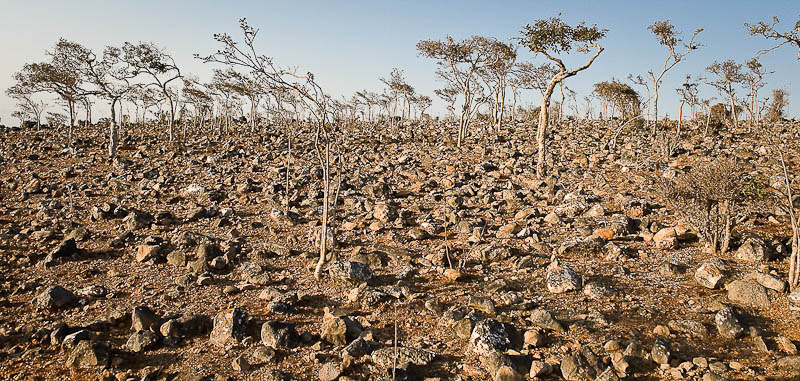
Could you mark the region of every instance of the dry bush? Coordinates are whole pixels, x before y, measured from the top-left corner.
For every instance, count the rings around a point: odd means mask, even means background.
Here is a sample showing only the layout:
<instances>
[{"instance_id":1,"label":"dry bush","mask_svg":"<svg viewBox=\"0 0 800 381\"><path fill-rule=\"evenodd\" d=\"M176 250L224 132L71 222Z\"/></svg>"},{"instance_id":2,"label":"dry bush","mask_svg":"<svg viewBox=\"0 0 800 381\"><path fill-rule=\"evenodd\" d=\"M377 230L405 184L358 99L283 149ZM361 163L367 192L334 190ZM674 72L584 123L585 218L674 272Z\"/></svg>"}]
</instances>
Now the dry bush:
<instances>
[{"instance_id":1,"label":"dry bush","mask_svg":"<svg viewBox=\"0 0 800 381\"><path fill-rule=\"evenodd\" d=\"M730 246L731 231L740 220L761 205L765 205L769 197L765 179L750 175L743 164L731 158L718 158L700 163L687 173L679 174L673 180L659 179L659 189L666 205L686 221L708 246L712 253L725 254Z\"/></svg>"}]
</instances>

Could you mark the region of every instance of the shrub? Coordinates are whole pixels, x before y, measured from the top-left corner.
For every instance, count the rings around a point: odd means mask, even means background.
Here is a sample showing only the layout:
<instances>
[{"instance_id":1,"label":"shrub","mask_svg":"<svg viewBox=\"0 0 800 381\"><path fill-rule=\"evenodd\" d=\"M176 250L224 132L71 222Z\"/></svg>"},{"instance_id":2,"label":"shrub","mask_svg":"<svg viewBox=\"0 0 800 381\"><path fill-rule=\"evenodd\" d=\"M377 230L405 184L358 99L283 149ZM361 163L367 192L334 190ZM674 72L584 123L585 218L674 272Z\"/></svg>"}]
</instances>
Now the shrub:
<instances>
[{"instance_id":1,"label":"shrub","mask_svg":"<svg viewBox=\"0 0 800 381\"><path fill-rule=\"evenodd\" d=\"M671 180L659 179L660 191L666 205L672 209L692 227L713 253L725 254L730 246L731 232L737 222L758 204L767 201L766 185L763 177L749 175L744 165L731 158L718 158L699 163L687 173L680 174Z\"/></svg>"}]
</instances>

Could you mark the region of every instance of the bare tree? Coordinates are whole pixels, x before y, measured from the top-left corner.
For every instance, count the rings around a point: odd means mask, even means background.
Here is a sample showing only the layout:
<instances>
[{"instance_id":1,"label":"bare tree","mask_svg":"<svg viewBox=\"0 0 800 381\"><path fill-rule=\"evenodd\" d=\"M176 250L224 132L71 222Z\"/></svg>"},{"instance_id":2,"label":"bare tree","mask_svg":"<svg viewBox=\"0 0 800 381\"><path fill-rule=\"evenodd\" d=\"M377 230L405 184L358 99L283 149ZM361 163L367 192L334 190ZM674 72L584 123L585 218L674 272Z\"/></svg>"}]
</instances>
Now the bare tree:
<instances>
[{"instance_id":1,"label":"bare tree","mask_svg":"<svg viewBox=\"0 0 800 381\"><path fill-rule=\"evenodd\" d=\"M459 89L452 87L446 87L442 89L438 89L434 90L434 94L447 103L447 109L449 112L451 117L455 118L455 102L457 101L457 97L459 93Z\"/></svg>"},{"instance_id":2,"label":"bare tree","mask_svg":"<svg viewBox=\"0 0 800 381\"><path fill-rule=\"evenodd\" d=\"M479 46L487 39L485 37L477 36L457 42L452 37L448 36L443 41L429 40L420 41L417 45L417 49L420 55L437 60L438 68L437 75L447 83L446 87L460 90L463 100L457 140L457 146L460 147L469 126L472 116L482 102L482 87L478 82L477 72L488 61L488 52Z\"/></svg>"},{"instance_id":3,"label":"bare tree","mask_svg":"<svg viewBox=\"0 0 800 381\"><path fill-rule=\"evenodd\" d=\"M403 70L394 67L390 73L389 77L380 79L381 82L388 86L387 91L391 100L390 119L390 127L393 127L397 116L397 110L399 106L401 109L401 113L405 114L405 101L408 97L409 93L413 93L413 88L407 84ZM404 104L400 106L400 100L401 96L404 100Z\"/></svg>"},{"instance_id":4,"label":"bare tree","mask_svg":"<svg viewBox=\"0 0 800 381\"><path fill-rule=\"evenodd\" d=\"M491 117L496 133L499 133L502 127L502 121L504 117L506 92L508 85L517 56L516 50L512 44L499 41L493 38L487 38L479 41L479 48L486 51L487 59L486 63L478 69L478 74L483 81L489 93Z\"/></svg>"},{"instance_id":5,"label":"bare tree","mask_svg":"<svg viewBox=\"0 0 800 381\"><path fill-rule=\"evenodd\" d=\"M548 111L552 94L556 86L567 78L577 75L580 71L587 70L604 49L598 42L604 37L607 31L596 26L587 27L583 21L574 27L566 24L560 17L536 20L533 24L526 25L522 31L521 41L534 53L543 55L557 66L558 72L550 79L542 97L540 109L537 137L538 152L537 157L537 176L542 177L545 173L545 154L546 146L545 142L548 124ZM582 53L589 53L591 49L595 49L594 53L584 65L573 69L568 69L558 54L569 54L573 49Z\"/></svg>"},{"instance_id":6,"label":"bare tree","mask_svg":"<svg viewBox=\"0 0 800 381\"><path fill-rule=\"evenodd\" d=\"M769 40L776 40L778 44L770 48L761 51L760 54L763 54L787 44L792 45L798 49L798 60L800 60L800 18L795 24L793 29L783 32L776 30L776 28L780 21L778 17L774 16L771 23L760 21L755 24L751 24L745 23L745 27L747 28L750 35L760 35Z\"/></svg>"},{"instance_id":7,"label":"bare tree","mask_svg":"<svg viewBox=\"0 0 800 381\"><path fill-rule=\"evenodd\" d=\"M741 70L743 66L732 60L728 60L721 62L715 61L705 69L717 78L712 81L707 81L706 83L717 89L721 95L727 96L730 103L731 111L731 116L734 126L738 128L738 113L735 98L735 86L745 81L745 77Z\"/></svg>"},{"instance_id":8,"label":"bare tree","mask_svg":"<svg viewBox=\"0 0 800 381\"><path fill-rule=\"evenodd\" d=\"M779 150L779 154L783 175L784 185L786 189L785 195L787 202L785 208L789 215L792 232L791 244L792 252L790 258L790 267L788 277L790 290L793 291L800 285L800 225L794 205L794 199L792 189L792 181L790 181L783 152Z\"/></svg>"},{"instance_id":9,"label":"bare tree","mask_svg":"<svg viewBox=\"0 0 800 381\"><path fill-rule=\"evenodd\" d=\"M116 105L134 86L131 82L137 75L128 63L122 60L122 49L110 46L105 49L101 60L97 60L93 52L89 52L85 57L84 74L88 82L95 86L95 94L109 101L110 109L109 136L109 157L115 157L119 139L116 118Z\"/></svg>"},{"instance_id":10,"label":"bare tree","mask_svg":"<svg viewBox=\"0 0 800 381\"><path fill-rule=\"evenodd\" d=\"M647 93L647 101L646 99L647 107L647 117L649 120L651 116L652 106L652 97L650 87L648 82L640 75L634 76L630 73L627 78L634 84L644 87Z\"/></svg>"},{"instance_id":11,"label":"bare tree","mask_svg":"<svg viewBox=\"0 0 800 381\"><path fill-rule=\"evenodd\" d=\"M66 40L62 38L56 44L52 51L46 52L51 61L47 62L25 64L20 72L15 73L13 77L19 86L32 94L42 92L56 94L63 102L67 111L69 120L68 143L71 147L73 136L73 130L75 122L75 111L77 103L91 92L83 87L86 85L82 66L85 61L84 57L89 53L88 49L77 43Z\"/></svg>"},{"instance_id":12,"label":"bare tree","mask_svg":"<svg viewBox=\"0 0 800 381\"><path fill-rule=\"evenodd\" d=\"M773 72L768 72L764 70L763 66L759 61L759 56L745 62L748 72L743 74L743 80L747 87L748 91L746 105L746 109L750 117L750 122L753 126L759 123L759 114L760 116L758 93L760 89L764 87L764 77Z\"/></svg>"},{"instance_id":13,"label":"bare tree","mask_svg":"<svg viewBox=\"0 0 800 381\"><path fill-rule=\"evenodd\" d=\"M322 219L319 234L319 242L320 256L314 272L315 277L320 278L322 269L329 259L327 250L329 241L335 243L333 230L329 224L335 219L335 209L338 198L339 185L334 191L332 184L342 179L342 145L339 141L340 133L329 121L328 101L322 89L316 82L313 74L299 75L293 71L278 67L271 58L257 53L254 46L254 41L259 31L250 26L245 19L240 19L240 26L243 36L243 44L227 34L215 34L214 39L223 46L215 53L208 56L194 55L205 62L219 63L249 71L251 76L268 88L284 88L295 93L308 108L314 120L314 145L317 158L322 174L323 203L322 208ZM338 169L332 172L332 165L338 163Z\"/></svg>"},{"instance_id":14,"label":"bare tree","mask_svg":"<svg viewBox=\"0 0 800 381\"><path fill-rule=\"evenodd\" d=\"M676 31L674 26L667 20L657 21L647 28L656 36L660 45L667 47L668 53L663 66L659 72L648 71L653 87L653 112L654 116L653 125L653 136L656 135L658 127L658 111L659 89L663 78L666 73L685 58L689 54L701 46L695 42L695 38L703 31L702 27L696 30L687 44L680 36L680 33Z\"/></svg>"},{"instance_id":15,"label":"bare tree","mask_svg":"<svg viewBox=\"0 0 800 381\"><path fill-rule=\"evenodd\" d=\"M121 60L130 65L133 73L147 77L150 81L148 85L153 86L159 90L164 100L168 103L169 109L168 131L170 144L174 141L174 126L177 103L177 93L170 88L171 84L183 77L173 57L164 50L153 43L148 43L140 42L136 44L126 42L121 49L119 56Z\"/></svg>"},{"instance_id":16,"label":"bare tree","mask_svg":"<svg viewBox=\"0 0 800 381\"><path fill-rule=\"evenodd\" d=\"M193 124L195 129L204 129L207 116L213 107L213 99L208 90L197 79L186 79L182 88L183 97L188 104L192 105L194 111ZM185 133L186 129L184 127L184 141L186 138Z\"/></svg>"},{"instance_id":17,"label":"bare tree","mask_svg":"<svg viewBox=\"0 0 800 381\"><path fill-rule=\"evenodd\" d=\"M19 84L16 84L6 90L6 95L18 101L17 107L19 112L18 116L24 119L35 120L37 132L40 130L41 124L41 118L43 113L47 106L45 102L34 98L35 94L34 90L24 87Z\"/></svg>"}]
</instances>

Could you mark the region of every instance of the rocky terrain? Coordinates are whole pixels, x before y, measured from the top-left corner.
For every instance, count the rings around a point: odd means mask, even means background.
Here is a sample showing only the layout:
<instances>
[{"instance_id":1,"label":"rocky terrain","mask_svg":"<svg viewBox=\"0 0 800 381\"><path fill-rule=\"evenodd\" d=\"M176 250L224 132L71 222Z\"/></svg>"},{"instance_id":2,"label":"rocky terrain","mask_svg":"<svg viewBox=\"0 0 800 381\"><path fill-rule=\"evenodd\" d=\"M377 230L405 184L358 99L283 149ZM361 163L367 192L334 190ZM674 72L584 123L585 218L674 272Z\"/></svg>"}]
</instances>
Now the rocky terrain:
<instances>
[{"instance_id":1,"label":"rocky terrain","mask_svg":"<svg viewBox=\"0 0 800 381\"><path fill-rule=\"evenodd\" d=\"M336 212L334 258L319 281L313 277L321 211L320 176L308 131L296 136L291 158L281 129L261 135L195 137L174 146L165 144L164 129L126 128L118 159L108 160L103 126L80 128L73 148L65 148L61 131L2 130L0 137L0 379L202 380L485 380L563 379L570 380L776 380L800 378L798 293L789 293L786 282L791 231L787 216L773 208L748 214L733 233L733 248L725 255L709 255L691 227L657 197L654 180L689 171L696 160L711 157L735 157L752 172L774 181L779 165L766 135L778 138L790 161L790 172L798 174L796 124L771 125L768 130L725 130L706 137L700 128L684 128L680 140L654 143L644 128L617 133L616 123L570 122L554 130L551 151L556 170L543 180L535 178L533 128L523 123L507 127L501 136L478 130L459 151L449 139L452 127L408 123L393 131L381 126L354 126L345 132L345 173ZM285 208L287 158L290 163L289 208Z\"/></svg>"}]
</instances>

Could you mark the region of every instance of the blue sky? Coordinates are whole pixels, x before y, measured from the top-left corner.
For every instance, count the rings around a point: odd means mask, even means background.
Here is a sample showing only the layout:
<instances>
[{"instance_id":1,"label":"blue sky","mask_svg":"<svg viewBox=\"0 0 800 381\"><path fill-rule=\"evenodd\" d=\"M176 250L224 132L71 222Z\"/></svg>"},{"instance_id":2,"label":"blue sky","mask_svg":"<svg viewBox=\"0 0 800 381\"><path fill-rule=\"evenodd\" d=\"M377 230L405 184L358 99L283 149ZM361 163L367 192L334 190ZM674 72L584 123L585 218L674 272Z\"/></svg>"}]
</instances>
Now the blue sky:
<instances>
[{"instance_id":1,"label":"blue sky","mask_svg":"<svg viewBox=\"0 0 800 381\"><path fill-rule=\"evenodd\" d=\"M126 41L153 41L170 51L184 71L208 80L213 66L192 59L193 53L208 54L217 48L211 34L224 31L238 36L238 18L247 17L251 25L261 28L257 48L281 64L312 72L328 93L348 96L360 89L381 90L380 77L387 76L393 67L403 69L409 82L419 92L433 97L433 90L442 86L435 77L435 61L418 56L414 45L421 39L440 39L449 34L456 38L483 35L505 40L518 36L521 28L534 20L560 14L569 24L584 21L610 30L603 43L606 49L590 69L567 81L567 85L577 91L579 100L590 92L594 83L612 78L625 79L629 73L643 74L662 65L666 53L646 28L656 20L669 19L687 36L698 27L706 28L698 40L705 45L669 72L664 79L660 110L675 118L679 102L675 92L686 74L703 74L704 68L716 60L733 59L742 63L773 43L747 34L743 24L779 16L787 30L800 16L800 5L796 0L748 1L471 1L241 1L57 1L53 0L27 1L0 0L0 90L13 84L11 76L26 63L45 59L44 53L61 37L81 43L99 52L105 45L120 45ZM795 94L800 66L796 51L786 46L763 57L762 62L767 70L774 71L761 93L765 97L775 86L791 91L790 116L798 117L800 94ZM17 123L10 116L15 104L2 93L0 97L0 124ZM526 93L521 103L538 103L537 93ZM444 112L443 102L435 100L432 112ZM105 106L94 109L96 118L108 115ZM708 86L702 86L702 96L716 95ZM532 56L521 47L521 58L528 61ZM54 104L48 111L61 110Z\"/></svg>"}]
</instances>

